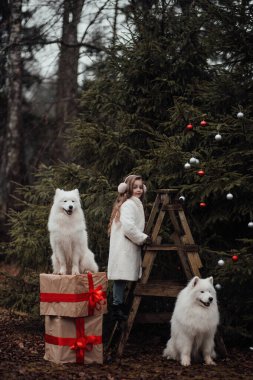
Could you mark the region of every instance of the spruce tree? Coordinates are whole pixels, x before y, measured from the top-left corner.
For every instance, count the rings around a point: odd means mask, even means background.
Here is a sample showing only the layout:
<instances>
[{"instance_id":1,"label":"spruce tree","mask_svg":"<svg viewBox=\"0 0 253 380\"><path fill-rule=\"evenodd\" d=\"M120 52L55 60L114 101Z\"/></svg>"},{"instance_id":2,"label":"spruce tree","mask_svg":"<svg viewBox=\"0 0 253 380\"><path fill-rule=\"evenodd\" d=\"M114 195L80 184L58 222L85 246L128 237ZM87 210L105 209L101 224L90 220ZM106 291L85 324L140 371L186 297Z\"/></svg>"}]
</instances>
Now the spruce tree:
<instances>
[{"instance_id":1,"label":"spruce tree","mask_svg":"<svg viewBox=\"0 0 253 380\"><path fill-rule=\"evenodd\" d=\"M72 152L73 162L67 164L61 163L51 167L44 167L38 172L34 186L21 188L18 196L24 203L20 212L11 212L11 244L7 247L21 263L37 269L43 267L49 269L50 251L46 224L52 198L56 187L71 189L78 186L81 195L88 226L91 247L96 254L102 269L106 268L108 251L108 241L106 230L118 183L130 172L141 173L150 189L173 187L178 188L178 197L182 194L186 196L185 206L193 234L200 247L201 256L205 266L204 275L214 274L216 283L222 283L221 297L239 312L231 318L231 308L224 303L227 309L223 312L226 327L240 326L240 334L250 336L250 308L252 304L252 297L247 290L252 286L252 230L247 226L252 217L253 202L251 194L252 182L252 77L251 72L252 58L249 53L252 49L252 7L249 1L240 5L235 1L196 2L192 1L175 1L166 5L164 1L137 1L125 10L131 33L124 43L116 43L104 61L98 64L95 79L85 83L79 115L66 138ZM183 165L193 157L199 159L199 163L187 170ZM239 261L231 262L232 250L238 251ZM219 268L217 262L222 256L227 264ZM201 168L207 173L201 177L196 172ZM150 191L148 202L154 201L154 194ZM230 191L234 195L231 201L225 197ZM214 139L218 132L222 137L221 142ZM243 118L236 117L240 110L245 114ZM206 202L206 208L200 208L199 202ZM203 119L208 123L204 126L199 125ZM237 33L243 36L238 44ZM185 129L191 122L193 130Z\"/></svg>"},{"instance_id":2,"label":"spruce tree","mask_svg":"<svg viewBox=\"0 0 253 380\"><path fill-rule=\"evenodd\" d=\"M252 173L253 156L252 149L252 58L249 53L252 49L252 5L249 1L242 3L223 1L207 6L205 1L204 11L208 13L203 29L203 38L211 60L210 74L212 79L201 81L193 93L193 98L191 102L185 97L177 98L171 110L171 116L168 124L174 131L173 135L165 137L163 143L157 145L155 153L150 161L150 165L157 168L157 180L168 186L173 185L179 187L186 198L186 207L195 238L200 245L202 259L207 273L215 273L215 281L222 284L221 296L226 309L223 314L225 327L231 333L251 338L252 315L250 311L253 303L252 296L248 289L252 287L252 272L253 268L252 247L253 240L251 224L253 212L253 201L251 193L253 180ZM183 165L193 157L199 159L200 165L193 164L187 171ZM206 173L202 178L196 174L199 169L204 169ZM225 264L222 268L217 265L219 258L224 258ZM193 130L187 130L186 125L193 124ZM206 202L206 208L200 208L200 202ZM204 118L207 122L206 126L199 125ZM221 135L221 140L214 139L217 134ZM238 257L238 261L232 261L232 256ZM227 199L229 193L234 197Z\"/></svg>"}]
</instances>

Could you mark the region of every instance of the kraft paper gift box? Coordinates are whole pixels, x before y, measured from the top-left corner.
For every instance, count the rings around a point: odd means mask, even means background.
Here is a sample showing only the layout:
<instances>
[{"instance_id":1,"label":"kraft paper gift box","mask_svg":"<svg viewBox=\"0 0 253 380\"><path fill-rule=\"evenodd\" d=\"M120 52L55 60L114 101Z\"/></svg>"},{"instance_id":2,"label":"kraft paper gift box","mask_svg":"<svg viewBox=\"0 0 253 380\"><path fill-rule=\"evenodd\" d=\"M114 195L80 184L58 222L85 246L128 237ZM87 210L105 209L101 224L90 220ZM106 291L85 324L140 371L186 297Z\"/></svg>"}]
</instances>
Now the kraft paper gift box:
<instances>
[{"instance_id":1,"label":"kraft paper gift box","mask_svg":"<svg viewBox=\"0 0 253 380\"><path fill-rule=\"evenodd\" d=\"M93 362L103 364L102 327L103 315L95 316L79 318L74 318L50 316L45 316L45 352L44 359L58 364L69 363L89 364Z\"/></svg>"},{"instance_id":2,"label":"kraft paper gift box","mask_svg":"<svg viewBox=\"0 0 253 380\"><path fill-rule=\"evenodd\" d=\"M66 275L44 274L40 274L40 314L43 315L70 317L74 318L95 315L100 315L107 312L107 304L106 293L108 282L106 272L99 272L97 273L89 273L77 275Z\"/></svg>"}]
</instances>

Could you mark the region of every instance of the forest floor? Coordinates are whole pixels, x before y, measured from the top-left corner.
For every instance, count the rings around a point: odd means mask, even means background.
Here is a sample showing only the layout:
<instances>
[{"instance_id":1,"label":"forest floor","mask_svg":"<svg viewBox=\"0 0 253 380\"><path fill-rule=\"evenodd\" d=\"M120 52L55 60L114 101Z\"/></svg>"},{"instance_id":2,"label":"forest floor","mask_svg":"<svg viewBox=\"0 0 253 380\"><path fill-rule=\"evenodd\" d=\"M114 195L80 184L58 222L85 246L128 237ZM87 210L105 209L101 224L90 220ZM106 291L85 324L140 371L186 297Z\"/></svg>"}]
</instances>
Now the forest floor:
<instances>
[{"instance_id":1,"label":"forest floor","mask_svg":"<svg viewBox=\"0 0 253 380\"><path fill-rule=\"evenodd\" d=\"M227 359L217 359L217 366L207 366L200 363L184 368L179 363L167 360L162 357L162 351L165 345L164 339L160 335L158 330L156 335L154 329L150 331L137 329L133 330L123 356L120 361L113 360L107 361L103 365L93 364L88 366L76 364L70 364L58 365L44 360L44 342L43 334L44 328L43 317L35 319L28 315L15 312L5 309L0 309L0 378L5 380L20 379L28 380L33 379L68 379L113 380L136 379L143 380L147 379L194 380L208 379L212 380L221 379L228 380L253 379L253 351L248 347L244 349L227 347L228 355Z\"/></svg>"}]
</instances>

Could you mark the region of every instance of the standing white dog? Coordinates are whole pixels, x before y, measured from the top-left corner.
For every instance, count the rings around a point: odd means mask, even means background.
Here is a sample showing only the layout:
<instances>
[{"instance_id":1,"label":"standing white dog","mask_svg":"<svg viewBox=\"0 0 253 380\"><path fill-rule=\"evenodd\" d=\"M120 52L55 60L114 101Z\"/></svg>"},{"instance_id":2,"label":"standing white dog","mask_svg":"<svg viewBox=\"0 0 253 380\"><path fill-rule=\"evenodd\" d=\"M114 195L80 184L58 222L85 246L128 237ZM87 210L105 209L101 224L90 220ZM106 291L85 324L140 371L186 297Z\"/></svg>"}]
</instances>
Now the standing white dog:
<instances>
[{"instance_id":1,"label":"standing white dog","mask_svg":"<svg viewBox=\"0 0 253 380\"><path fill-rule=\"evenodd\" d=\"M205 363L209 365L214 365L213 357L215 359L214 342L214 338L219 321L219 315L216 297L216 292L213 286L213 276L203 280L196 276L188 284L178 295L171 321L171 337L167 343L167 345L163 352L163 356L169 359L179 360L183 366L189 366L191 363L191 358L198 358L202 354Z\"/></svg>"},{"instance_id":2,"label":"standing white dog","mask_svg":"<svg viewBox=\"0 0 253 380\"><path fill-rule=\"evenodd\" d=\"M50 242L53 253L51 258L53 267L53 273L58 274L77 274L82 273L85 271L98 272L98 266L95 261L94 254L88 249L88 239L85 220L82 208L81 207L79 193L78 189L67 191L56 189L53 205L50 212L48 223L48 228L50 235Z\"/></svg>"}]
</instances>

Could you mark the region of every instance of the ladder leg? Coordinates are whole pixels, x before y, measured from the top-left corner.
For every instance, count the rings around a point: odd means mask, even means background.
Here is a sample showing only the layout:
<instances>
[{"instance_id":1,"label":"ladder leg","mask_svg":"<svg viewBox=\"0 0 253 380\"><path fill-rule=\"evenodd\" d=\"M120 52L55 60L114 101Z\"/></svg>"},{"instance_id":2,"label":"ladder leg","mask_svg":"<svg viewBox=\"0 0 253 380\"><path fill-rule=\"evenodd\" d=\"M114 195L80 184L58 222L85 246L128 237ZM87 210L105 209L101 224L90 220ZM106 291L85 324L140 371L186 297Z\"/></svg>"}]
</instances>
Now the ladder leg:
<instances>
[{"instance_id":1,"label":"ladder leg","mask_svg":"<svg viewBox=\"0 0 253 380\"><path fill-rule=\"evenodd\" d=\"M105 346L105 351L108 351L111 346L112 342L118 328L119 323L120 322L116 321L113 328L112 332L107 343L106 348Z\"/></svg>"},{"instance_id":2,"label":"ladder leg","mask_svg":"<svg viewBox=\"0 0 253 380\"><path fill-rule=\"evenodd\" d=\"M174 210L169 210L169 215L172 223L174 227L174 232L172 235L173 240L179 245L190 244L194 244L194 240L192 236L191 231L189 226L183 209L178 209L178 213L179 221L176 217ZM178 254L188 280L194 275L201 276L199 270L202 266L202 264L198 252L186 252L179 249Z\"/></svg>"},{"instance_id":3,"label":"ladder leg","mask_svg":"<svg viewBox=\"0 0 253 380\"><path fill-rule=\"evenodd\" d=\"M117 351L117 355L120 357L121 357L126 343L127 341L133 325L134 321L136 315L141 301L141 297L139 296L135 296L133 302L132 307L130 311L126 325L126 327L122 333L118 347Z\"/></svg>"},{"instance_id":4,"label":"ladder leg","mask_svg":"<svg viewBox=\"0 0 253 380\"><path fill-rule=\"evenodd\" d=\"M145 232L148 234L150 234L151 229L154 223L155 218L159 211L159 206L161 202L160 197L160 195L157 195L151 211L148 221L146 225Z\"/></svg>"},{"instance_id":5,"label":"ladder leg","mask_svg":"<svg viewBox=\"0 0 253 380\"><path fill-rule=\"evenodd\" d=\"M216 332L215 339L215 345L217 349L217 351L222 358L226 358L228 355L224 342L220 333L219 330Z\"/></svg>"},{"instance_id":6,"label":"ladder leg","mask_svg":"<svg viewBox=\"0 0 253 380\"><path fill-rule=\"evenodd\" d=\"M177 252L183 269L186 276L187 280L190 280L191 279L193 275L192 268L191 268L187 259L187 257L184 251L179 248ZM181 245L181 241L178 235L174 232L171 236L171 237L175 243L176 244L179 246Z\"/></svg>"},{"instance_id":7,"label":"ladder leg","mask_svg":"<svg viewBox=\"0 0 253 380\"><path fill-rule=\"evenodd\" d=\"M184 242L188 244L194 244L194 240L188 223L185 215L184 210L180 210L179 213L179 218L180 220L185 234L183 238L182 237L183 241ZM198 252L190 252L192 253L188 253L188 257L190 264L193 268L193 271L196 267L196 271L202 267L202 265Z\"/></svg>"}]
</instances>

